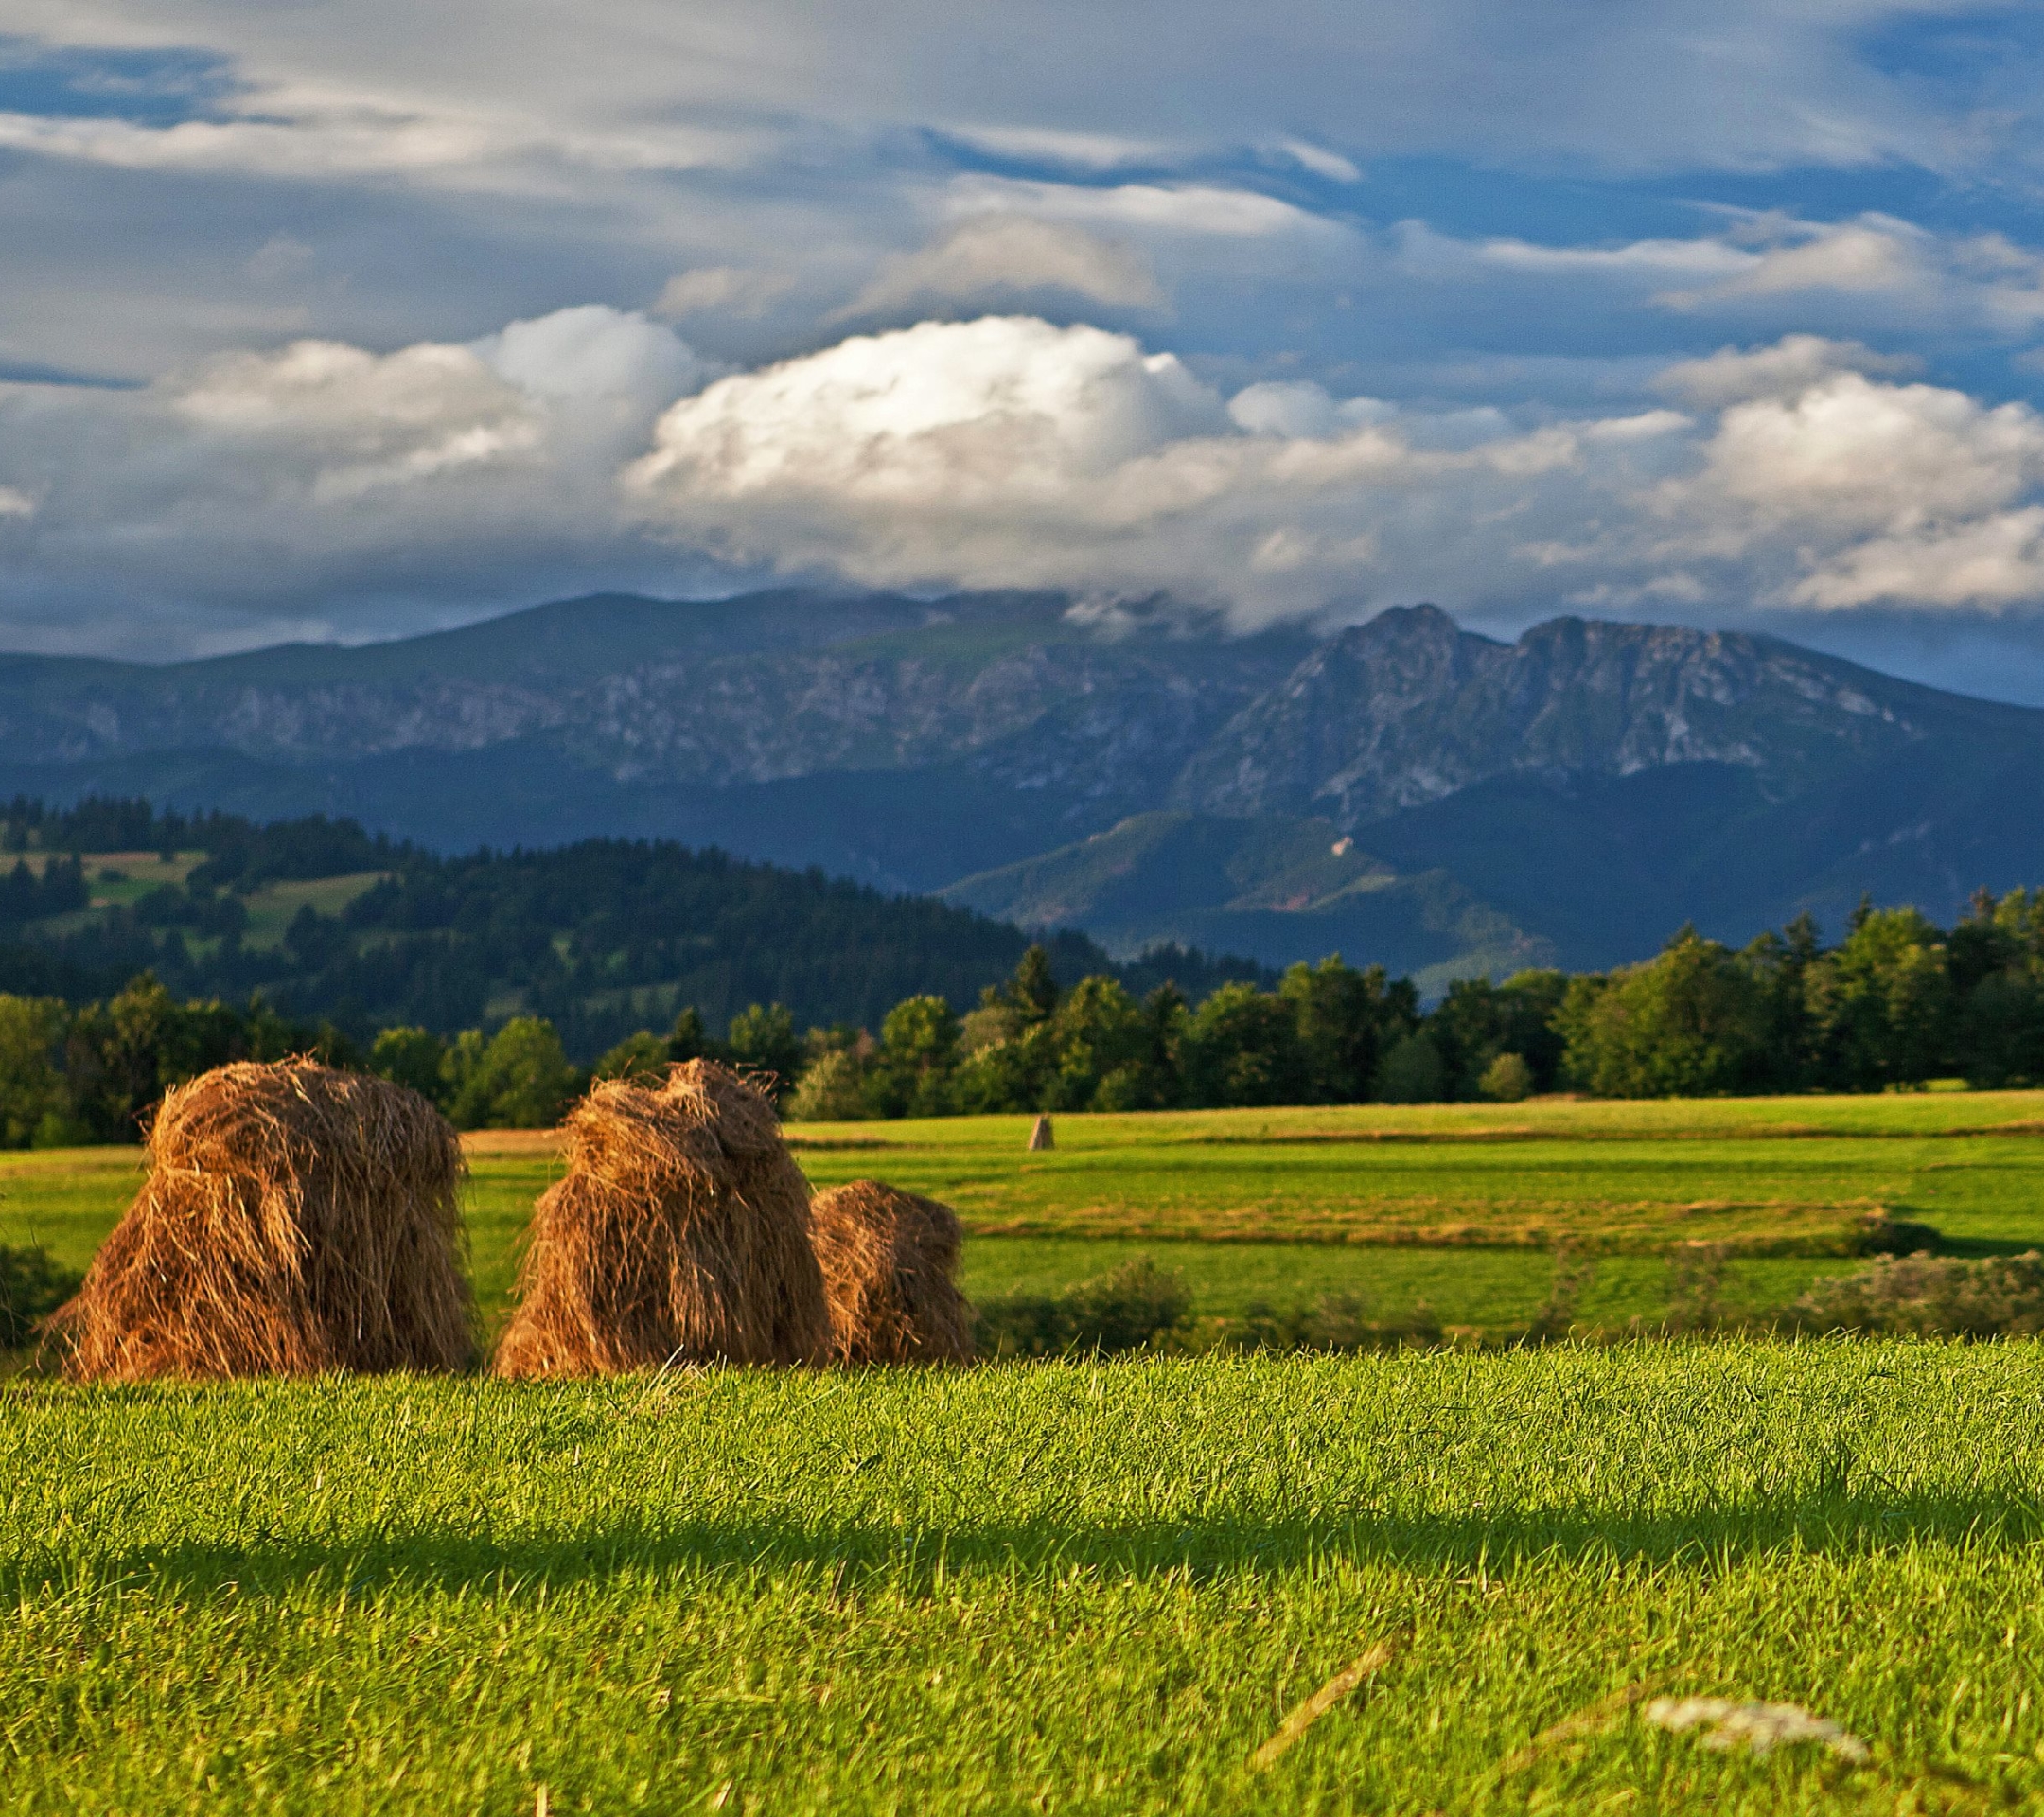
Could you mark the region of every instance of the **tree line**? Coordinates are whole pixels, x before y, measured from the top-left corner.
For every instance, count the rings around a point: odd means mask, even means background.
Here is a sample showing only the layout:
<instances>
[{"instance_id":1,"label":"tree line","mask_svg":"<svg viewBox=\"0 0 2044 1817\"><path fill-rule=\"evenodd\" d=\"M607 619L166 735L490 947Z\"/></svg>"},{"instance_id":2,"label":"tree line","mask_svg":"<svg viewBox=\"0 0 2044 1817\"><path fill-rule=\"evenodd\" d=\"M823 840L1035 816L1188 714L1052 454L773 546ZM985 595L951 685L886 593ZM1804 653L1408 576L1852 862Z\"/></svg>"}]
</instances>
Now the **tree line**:
<instances>
[{"instance_id":1,"label":"tree line","mask_svg":"<svg viewBox=\"0 0 2044 1817\"><path fill-rule=\"evenodd\" d=\"M1949 932L1912 908L1860 908L1830 948L1806 916L1736 950L1683 928L1653 960L1595 975L1531 969L1507 979L1458 980L1429 1009L1409 982L1333 958L1287 969L1269 989L1242 979L1221 983L1196 1001L1169 979L1142 992L1098 971L1063 983L1051 950L1036 944L963 1014L937 992L905 996L872 1029L849 1021L802 1029L784 1003L753 1002L714 1035L698 1009L686 1006L661 1033L642 1027L582 1067L548 1017L527 1014L446 1036L416 1023L387 1027L361 1042L332 1021L291 1019L258 995L242 1006L178 997L147 973L109 998L74 1007L52 996L0 995L0 1143L12 1147L133 1139L148 1109L168 1086L223 1061L308 1051L396 1079L427 1094L462 1128L549 1124L593 1077L653 1075L671 1061L714 1056L769 1076L791 1116L828 1120L961 1114L1520 1099L1559 1088L1620 1098L1909 1088L1948 1077L1981 1087L2044 1084L2044 891L2015 890L1999 898L1982 893Z\"/></svg>"}]
</instances>

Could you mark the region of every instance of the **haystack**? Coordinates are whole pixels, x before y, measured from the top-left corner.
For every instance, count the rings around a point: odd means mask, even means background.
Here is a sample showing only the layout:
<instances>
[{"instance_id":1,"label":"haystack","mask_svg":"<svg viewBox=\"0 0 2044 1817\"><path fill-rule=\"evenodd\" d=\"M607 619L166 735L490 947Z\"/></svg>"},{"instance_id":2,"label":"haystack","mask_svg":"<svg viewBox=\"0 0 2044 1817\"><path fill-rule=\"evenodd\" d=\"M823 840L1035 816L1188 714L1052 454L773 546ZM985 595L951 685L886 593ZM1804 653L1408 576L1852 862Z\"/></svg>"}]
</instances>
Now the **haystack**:
<instances>
[{"instance_id":1,"label":"haystack","mask_svg":"<svg viewBox=\"0 0 2044 1817\"><path fill-rule=\"evenodd\" d=\"M818 1194L811 1207L812 1234L829 1304L834 1354L845 1364L967 1362L973 1359L972 1310L954 1281L960 1250L960 1222L949 1207L873 1181L860 1179Z\"/></svg>"},{"instance_id":2,"label":"haystack","mask_svg":"<svg viewBox=\"0 0 2044 1817\"><path fill-rule=\"evenodd\" d=\"M51 1321L74 1379L100 1381L461 1368L474 1357L473 1300L462 1268L463 1233L456 1196L464 1167L456 1134L425 1099L403 1086L302 1059L220 1067L167 1094L148 1134L149 1175L134 1202L92 1262L79 1293Z\"/></svg>"},{"instance_id":3,"label":"haystack","mask_svg":"<svg viewBox=\"0 0 2044 1817\"><path fill-rule=\"evenodd\" d=\"M807 1232L807 1182L785 1147L771 1099L747 1080L713 1062L696 1060L671 1068L659 1087L627 1081L599 1082L566 1118L567 1173L538 1202L519 1282L519 1304L496 1353L495 1371L509 1377L607 1374L683 1363L807 1364L827 1358L830 1334L822 1285Z\"/></svg>"}]
</instances>

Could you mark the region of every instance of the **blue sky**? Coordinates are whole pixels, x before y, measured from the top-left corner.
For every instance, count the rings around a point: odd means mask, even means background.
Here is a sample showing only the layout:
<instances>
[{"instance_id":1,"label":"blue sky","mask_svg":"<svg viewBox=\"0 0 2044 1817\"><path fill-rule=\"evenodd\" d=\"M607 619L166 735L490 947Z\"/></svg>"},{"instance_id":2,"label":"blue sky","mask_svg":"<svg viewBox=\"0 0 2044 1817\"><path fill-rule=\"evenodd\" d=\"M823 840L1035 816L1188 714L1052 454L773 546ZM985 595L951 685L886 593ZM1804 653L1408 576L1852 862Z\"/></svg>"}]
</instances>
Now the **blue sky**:
<instances>
[{"instance_id":1,"label":"blue sky","mask_svg":"<svg viewBox=\"0 0 2044 1817\"><path fill-rule=\"evenodd\" d=\"M168 657L295 637L386 637L600 586L692 594L784 575L888 586L1059 585L1098 606L1163 590L1237 616L1343 619L1425 596L1496 635L1564 610L1773 631L1947 684L2044 702L2044 10L2035 7L1701 4L1093 6L1029 0L979 10L902 0L847 9L651 0L248 5L224 0L0 0L0 645Z\"/></svg>"}]
</instances>

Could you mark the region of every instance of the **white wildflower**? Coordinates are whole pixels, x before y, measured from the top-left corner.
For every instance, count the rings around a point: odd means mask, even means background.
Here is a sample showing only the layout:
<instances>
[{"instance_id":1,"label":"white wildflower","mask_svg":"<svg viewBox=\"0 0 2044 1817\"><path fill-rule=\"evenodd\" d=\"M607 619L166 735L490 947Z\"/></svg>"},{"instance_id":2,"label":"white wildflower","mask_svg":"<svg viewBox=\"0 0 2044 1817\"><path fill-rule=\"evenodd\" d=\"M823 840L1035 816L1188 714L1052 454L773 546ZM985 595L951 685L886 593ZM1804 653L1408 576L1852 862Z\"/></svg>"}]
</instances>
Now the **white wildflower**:
<instances>
[{"instance_id":1,"label":"white wildflower","mask_svg":"<svg viewBox=\"0 0 2044 1817\"><path fill-rule=\"evenodd\" d=\"M1679 1699L1658 1698L1646 1704L1644 1714L1648 1722L1676 1733L1699 1727L1707 1731L1701 1738L1705 1746L1725 1751L1742 1745L1763 1755L1778 1746L1813 1741L1822 1743L1840 1758L1858 1763L1869 1757L1865 1743L1835 1722L1793 1704L1701 1697Z\"/></svg>"}]
</instances>

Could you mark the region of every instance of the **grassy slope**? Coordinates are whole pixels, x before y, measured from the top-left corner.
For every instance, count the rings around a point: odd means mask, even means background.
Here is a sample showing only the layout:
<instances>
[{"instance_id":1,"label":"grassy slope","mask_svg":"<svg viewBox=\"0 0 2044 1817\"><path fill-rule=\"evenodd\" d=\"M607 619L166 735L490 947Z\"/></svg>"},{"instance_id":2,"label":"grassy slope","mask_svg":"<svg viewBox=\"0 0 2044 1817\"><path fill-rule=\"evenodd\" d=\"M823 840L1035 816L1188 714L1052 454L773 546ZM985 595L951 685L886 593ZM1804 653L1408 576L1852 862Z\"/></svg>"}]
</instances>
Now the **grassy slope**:
<instances>
[{"instance_id":1,"label":"grassy slope","mask_svg":"<svg viewBox=\"0 0 2044 1817\"><path fill-rule=\"evenodd\" d=\"M1548 1257L1524 1245L1535 1233L1612 1239L1635 1251L1603 1260L1581 1314L1599 1324L1658 1314L1665 1301L1666 1267L1656 1252L1685 1237L1820 1240L1870 1205L1934 1225L1962 1252L2024 1248L2044 1240L2044 1093L2000 1093L1628 1104L1544 1102L1514 1106L1386 1106L1057 1119L1058 1147L1047 1155L1024 1153L1028 1118L796 1127L801 1161L819 1186L871 1174L949 1200L967 1219L966 1288L983 1298L1084 1279L1140 1251L1183 1270L1201 1312L1238 1313L1255 1299L1282 1306L1330 1290L1360 1294L1387 1317L1423 1299L1448 1323L1506 1324L1527 1316L1547 1290ZM132 1150L0 1155L0 1242L42 1241L62 1261L81 1266L116 1218L138 1177ZM487 1133L471 1138L470 1235L478 1289L486 1310L502 1308L530 1204L557 1170L545 1136ZM1783 1259L1735 1263L1731 1297L1753 1304L1779 1303L1838 1261ZM1456 1246L1427 1246L1425 1236L1445 1229L1463 1233Z\"/></svg>"},{"instance_id":2,"label":"grassy slope","mask_svg":"<svg viewBox=\"0 0 2044 1817\"><path fill-rule=\"evenodd\" d=\"M839 1377L725 1373L582 1387L366 1382L138 1392L17 1390L0 1420L0 1566L13 1609L0 1631L0 1765L9 1811L533 1812L645 1811L1757 1811L1966 1809L2044 1796L2044 1549L2034 1488L2044 1468L2044 1380L2035 1347L1723 1346L1348 1359L1222 1359ZM1642 1683L1668 1692L1793 1700L1848 1725L1874 1749L1857 1772L1806 1749L1727 1757L1619 1714L1499 1767L1547 1725ZM1286 1711L1369 1644L1411 1629L1407 1649L1263 1776L1245 1763Z\"/></svg>"}]
</instances>

